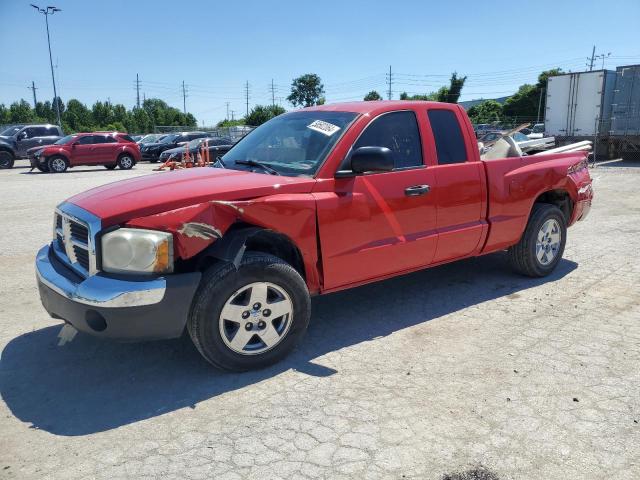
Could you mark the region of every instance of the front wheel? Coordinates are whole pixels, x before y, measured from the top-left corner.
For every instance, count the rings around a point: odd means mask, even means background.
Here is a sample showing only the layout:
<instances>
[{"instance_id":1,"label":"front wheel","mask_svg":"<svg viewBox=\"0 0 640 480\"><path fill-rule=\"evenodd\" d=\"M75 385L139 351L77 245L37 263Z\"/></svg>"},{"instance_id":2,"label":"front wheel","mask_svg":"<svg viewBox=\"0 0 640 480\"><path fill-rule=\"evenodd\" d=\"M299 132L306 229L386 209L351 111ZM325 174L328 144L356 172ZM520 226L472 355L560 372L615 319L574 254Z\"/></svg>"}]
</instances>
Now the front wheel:
<instances>
[{"instance_id":1,"label":"front wheel","mask_svg":"<svg viewBox=\"0 0 640 480\"><path fill-rule=\"evenodd\" d=\"M120 169L127 170L131 169L134 165L135 164L134 160L132 156L128 154L123 154L118 157L117 164Z\"/></svg>"},{"instance_id":2,"label":"front wheel","mask_svg":"<svg viewBox=\"0 0 640 480\"><path fill-rule=\"evenodd\" d=\"M9 169L13 167L14 163L14 157L11 152L2 150L0 150L0 169Z\"/></svg>"},{"instance_id":3,"label":"front wheel","mask_svg":"<svg viewBox=\"0 0 640 480\"><path fill-rule=\"evenodd\" d=\"M49 172L54 173L62 173L66 171L68 167L68 161L63 157L59 156L55 156L48 159L47 165Z\"/></svg>"},{"instance_id":4,"label":"front wheel","mask_svg":"<svg viewBox=\"0 0 640 480\"><path fill-rule=\"evenodd\" d=\"M304 334L309 323L311 307L309 294L304 281L300 275L291 265L274 256L256 252L247 252L237 270L231 263L216 264L205 273L192 305L187 327L194 344L207 361L219 368L232 371L243 371L265 367L280 360L289 353Z\"/></svg>"},{"instance_id":5,"label":"front wheel","mask_svg":"<svg viewBox=\"0 0 640 480\"><path fill-rule=\"evenodd\" d=\"M567 230L566 221L562 212L555 205L541 203L534 206L526 228L518 244L512 246L509 250L509 259L513 269L517 272L532 277L542 277L550 274L561 260L565 247Z\"/></svg>"}]
</instances>

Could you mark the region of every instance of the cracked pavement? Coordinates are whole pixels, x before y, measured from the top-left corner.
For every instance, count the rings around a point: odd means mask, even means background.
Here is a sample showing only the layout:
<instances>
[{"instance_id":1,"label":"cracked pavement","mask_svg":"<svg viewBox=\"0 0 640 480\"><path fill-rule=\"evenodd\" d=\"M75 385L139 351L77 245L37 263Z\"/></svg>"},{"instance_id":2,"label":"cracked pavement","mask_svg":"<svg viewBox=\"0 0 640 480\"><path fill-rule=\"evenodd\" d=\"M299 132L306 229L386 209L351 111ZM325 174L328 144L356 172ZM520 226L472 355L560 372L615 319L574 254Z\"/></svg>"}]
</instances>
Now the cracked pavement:
<instances>
[{"instance_id":1,"label":"cracked pavement","mask_svg":"<svg viewBox=\"0 0 640 480\"><path fill-rule=\"evenodd\" d=\"M244 374L220 373L204 362L187 339L139 344L113 344L79 334L73 342L58 348L56 338L61 322L50 319L39 303L32 265L38 248L50 240L53 206L72 194L109 182L150 172L152 165L142 163L133 170L74 169L63 175L29 174L25 167L0 172L3 200L0 262L3 290L0 305L0 478L275 479L371 479L386 478L441 479L445 474L483 467L487 478L512 479L640 479L640 225L640 164L612 162L592 170L596 198L589 218L570 229L565 257L552 277L531 280L510 273L503 253L460 262L315 299L310 331L293 355L270 369Z\"/></svg>"}]
</instances>

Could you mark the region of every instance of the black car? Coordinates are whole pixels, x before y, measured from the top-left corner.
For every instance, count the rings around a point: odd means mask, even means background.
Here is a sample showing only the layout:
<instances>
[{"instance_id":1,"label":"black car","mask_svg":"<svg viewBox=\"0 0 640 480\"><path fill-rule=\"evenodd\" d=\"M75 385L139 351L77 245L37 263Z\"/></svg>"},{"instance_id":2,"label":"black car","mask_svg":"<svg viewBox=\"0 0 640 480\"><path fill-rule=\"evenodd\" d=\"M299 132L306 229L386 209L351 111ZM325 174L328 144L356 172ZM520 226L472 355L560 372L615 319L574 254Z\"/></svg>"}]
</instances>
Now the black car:
<instances>
[{"instance_id":1,"label":"black car","mask_svg":"<svg viewBox=\"0 0 640 480\"><path fill-rule=\"evenodd\" d=\"M228 152L234 144L231 138L225 137L205 137L193 140L188 144L189 154L195 157L200 151L202 143L206 140L208 143L208 147L210 159L212 161ZM160 161L164 162L170 160L180 160L185 152L185 145L179 147L167 150L166 150L160 154Z\"/></svg>"},{"instance_id":2,"label":"black car","mask_svg":"<svg viewBox=\"0 0 640 480\"><path fill-rule=\"evenodd\" d=\"M141 150L142 160L147 160L154 163L159 161L161 153L167 150L175 148L195 139L201 138L211 135L205 132L183 132L169 134L160 141L160 142L147 144L143 144L140 149Z\"/></svg>"}]
</instances>

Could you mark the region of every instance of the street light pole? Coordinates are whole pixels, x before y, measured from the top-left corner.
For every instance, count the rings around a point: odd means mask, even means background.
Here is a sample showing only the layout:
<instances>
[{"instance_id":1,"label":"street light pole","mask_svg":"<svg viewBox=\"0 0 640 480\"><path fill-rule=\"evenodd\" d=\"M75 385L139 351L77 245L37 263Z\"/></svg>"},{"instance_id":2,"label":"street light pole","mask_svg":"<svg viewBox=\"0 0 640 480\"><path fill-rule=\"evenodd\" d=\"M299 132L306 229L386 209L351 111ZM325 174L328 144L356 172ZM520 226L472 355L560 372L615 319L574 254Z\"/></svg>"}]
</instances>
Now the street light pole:
<instances>
[{"instance_id":1,"label":"street light pole","mask_svg":"<svg viewBox=\"0 0 640 480\"><path fill-rule=\"evenodd\" d=\"M45 16L46 29L47 35L49 56L50 58L50 64L52 79L54 95L53 101L55 105L56 110L57 122L60 127L63 125L61 123L60 108L57 94L52 57L49 28L48 23L48 16L60 11L62 10L53 6L47 6L46 9L41 8L33 4L30 5L37 10Z\"/></svg>"}]
</instances>

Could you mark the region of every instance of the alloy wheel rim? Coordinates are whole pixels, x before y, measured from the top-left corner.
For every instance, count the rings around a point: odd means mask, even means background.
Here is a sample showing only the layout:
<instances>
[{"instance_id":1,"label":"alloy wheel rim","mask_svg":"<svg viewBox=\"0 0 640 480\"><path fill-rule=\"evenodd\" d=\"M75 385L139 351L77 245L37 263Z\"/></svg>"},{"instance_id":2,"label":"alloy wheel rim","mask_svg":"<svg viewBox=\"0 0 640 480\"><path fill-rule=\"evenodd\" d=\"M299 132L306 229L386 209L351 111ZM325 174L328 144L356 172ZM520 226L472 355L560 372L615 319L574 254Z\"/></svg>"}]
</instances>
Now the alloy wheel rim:
<instances>
[{"instance_id":1,"label":"alloy wheel rim","mask_svg":"<svg viewBox=\"0 0 640 480\"><path fill-rule=\"evenodd\" d=\"M64 170L65 164L66 163L62 160L58 158L57 158L53 160L52 165L54 170L58 172Z\"/></svg>"},{"instance_id":2,"label":"alloy wheel rim","mask_svg":"<svg viewBox=\"0 0 640 480\"><path fill-rule=\"evenodd\" d=\"M121 165L125 168L129 168L132 164L131 158L127 156L121 158Z\"/></svg>"},{"instance_id":3,"label":"alloy wheel rim","mask_svg":"<svg viewBox=\"0 0 640 480\"><path fill-rule=\"evenodd\" d=\"M536 244L536 256L541 265L546 266L552 263L556 257L560 248L562 237L559 221L553 219L548 219L542 225L538 233Z\"/></svg>"},{"instance_id":4,"label":"alloy wheel rim","mask_svg":"<svg viewBox=\"0 0 640 480\"><path fill-rule=\"evenodd\" d=\"M289 295L281 286L268 282L257 282L248 284L234 292L225 303L219 317L219 331L222 339L226 346L234 352L243 355L257 355L272 349L283 341L290 329L293 316L293 304Z\"/></svg>"}]
</instances>

